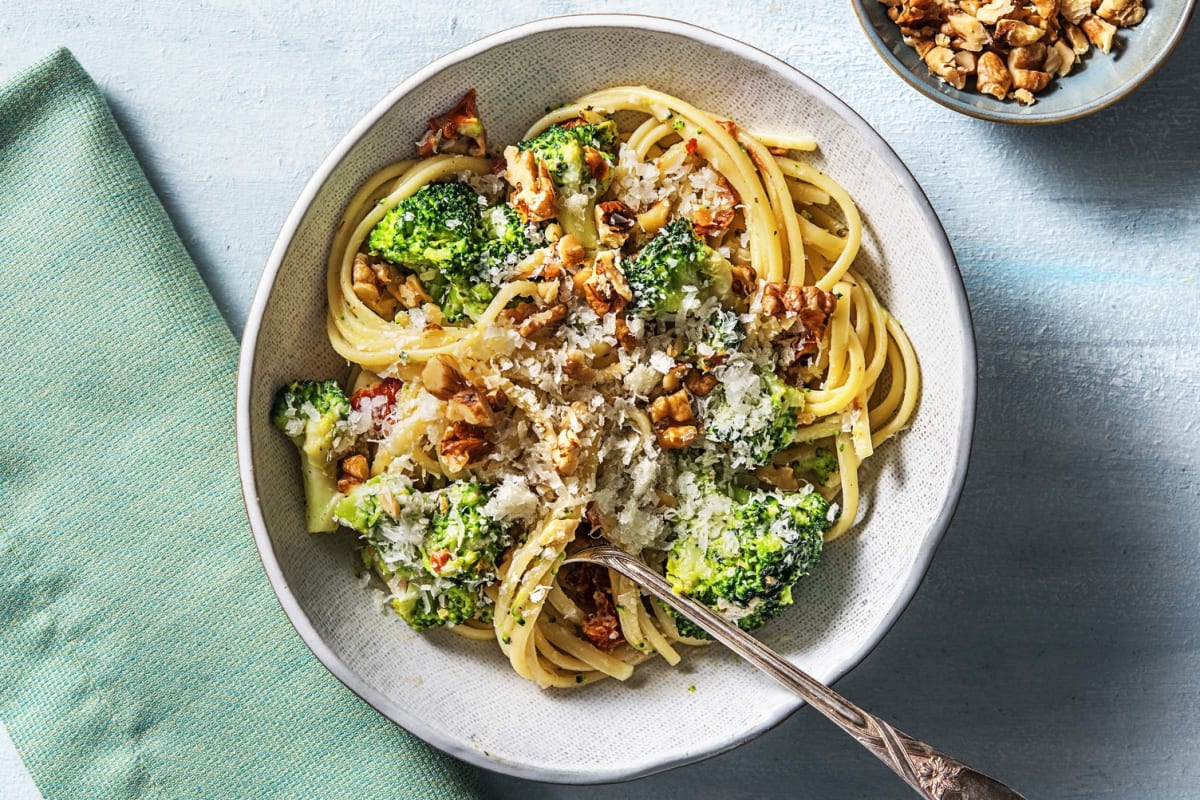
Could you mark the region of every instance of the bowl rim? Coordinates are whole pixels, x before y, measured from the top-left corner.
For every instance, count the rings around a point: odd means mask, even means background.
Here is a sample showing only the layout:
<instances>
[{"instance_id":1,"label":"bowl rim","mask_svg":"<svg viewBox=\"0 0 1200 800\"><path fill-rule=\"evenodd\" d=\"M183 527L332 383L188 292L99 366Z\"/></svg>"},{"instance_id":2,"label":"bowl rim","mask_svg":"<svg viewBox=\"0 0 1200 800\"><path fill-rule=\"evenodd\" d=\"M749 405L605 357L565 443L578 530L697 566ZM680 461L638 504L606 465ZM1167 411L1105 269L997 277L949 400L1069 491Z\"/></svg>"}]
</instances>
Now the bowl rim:
<instances>
[{"instance_id":1,"label":"bowl rim","mask_svg":"<svg viewBox=\"0 0 1200 800\"><path fill-rule=\"evenodd\" d=\"M911 196L941 258L937 260L948 281L953 301L952 315L962 333L963 401L958 421L960 433L949 490L918 552L911 571L884 617L860 647L837 663L824 678L826 683L835 683L871 653L908 606L929 569L934 554L951 523L965 482L976 414L976 342L964 284L950 241L928 198L904 163L876 130L842 100L787 62L740 40L687 22L649 15L596 13L556 16L531 21L490 34L443 55L403 80L362 117L326 156L306 184L282 226L255 291L242 338L237 377L236 404L237 451L243 498L258 553L278 602L306 646L335 678L386 718L431 745L477 767L524 779L564 784L598 784L630 780L710 758L740 746L774 728L804 704L798 697L781 704L774 714L759 726L740 732L710 748L665 758L582 771L494 760L469 743L445 736L416 716L411 716L361 679L326 644L291 591L273 549L259 501L250 440L250 391L256 364L261 323L282 264L300 224L322 186L351 149L400 100L435 75L481 53L531 35L566 29L591 28L631 28L681 36L725 51L776 72L804 88L839 115L895 173L903 190Z\"/></svg>"},{"instance_id":2,"label":"bowl rim","mask_svg":"<svg viewBox=\"0 0 1200 800\"><path fill-rule=\"evenodd\" d=\"M852 0L855 15L866 37L882 60L906 83L921 94L947 108L977 119L1016 125L1045 125L1071 121L1085 117L1109 107L1135 91L1163 65L1181 41L1196 7L1196 0L1185 0L1185 6L1165 46L1138 71L1122 83L1097 97L1056 112L1023 111L1018 105L1010 111L996 111L972 106L947 93L941 83L935 88L923 81L888 48L867 15L866 5L879 0Z\"/></svg>"}]
</instances>

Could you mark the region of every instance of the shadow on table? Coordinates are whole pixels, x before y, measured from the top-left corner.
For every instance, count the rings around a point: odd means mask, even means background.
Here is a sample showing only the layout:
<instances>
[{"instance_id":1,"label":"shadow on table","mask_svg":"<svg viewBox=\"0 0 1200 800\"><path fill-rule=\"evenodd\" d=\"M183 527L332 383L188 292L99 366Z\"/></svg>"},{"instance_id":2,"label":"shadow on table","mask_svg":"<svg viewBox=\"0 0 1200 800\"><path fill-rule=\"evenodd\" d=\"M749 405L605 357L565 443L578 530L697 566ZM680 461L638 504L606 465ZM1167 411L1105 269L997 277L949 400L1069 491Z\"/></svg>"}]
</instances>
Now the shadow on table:
<instances>
[{"instance_id":1,"label":"shadow on table","mask_svg":"<svg viewBox=\"0 0 1200 800\"><path fill-rule=\"evenodd\" d=\"M1195 199L1200 187L1200 79L1200 25L1192 24L1166 62L1137 90L1111 107L1084 118L1067 123L1045 126L994 125L996 138L1013 151L1030 158L1059 182L1046 181L1065 196L1077 195L1081 202L1111 200L1127 206L1132 213L1140 208L1154 209L1188 196ZM1133 184L1113 185L1121 176L1136 174L1139 179Z\"/></svg>"}]
</instances>

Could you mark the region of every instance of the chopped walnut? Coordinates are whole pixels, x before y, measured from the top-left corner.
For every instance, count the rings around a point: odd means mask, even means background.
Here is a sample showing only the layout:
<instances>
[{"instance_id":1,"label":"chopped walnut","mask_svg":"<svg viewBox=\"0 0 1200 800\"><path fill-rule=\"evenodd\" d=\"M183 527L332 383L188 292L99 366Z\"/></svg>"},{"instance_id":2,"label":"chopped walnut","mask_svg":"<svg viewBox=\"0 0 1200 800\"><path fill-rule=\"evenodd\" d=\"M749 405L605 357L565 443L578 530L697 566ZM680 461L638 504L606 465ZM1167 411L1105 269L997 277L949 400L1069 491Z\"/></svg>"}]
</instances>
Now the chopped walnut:
<instances>
[{"instance_id":1,"label":"chopped walnut","mask_svg":"<svg viewBox=\"0 0 1200 800\"><path fill-rule=\"evenodd\" d=\"M695 233L701 237L723 235L734 218L736 207L740 199L729 182L722 176L718 175L716 183L706 195L706 203L694 212L692 221Z\"/></svg>"},{"instance_id":2,"label":"chopped walnut","mask_svg":"<svg viewBox=\"0 0 1200 800\"><path fill-rule=\"evenodd\" d=\"M339 492L346 493L354 486L362 483L370 477L369 465L365 456L360 454L355 454L342 459L339 465L339 477L337 481L337 488Z\"/></svg>"},{"instance_id":3,"label":"chopped walnut","mask_svg":"<svg viewBox=\"0 0 1200 800\"><path fill-rule=\"evenodd\" d=\"M968 72L955 61L955 54L948 47L936 46L929 51L925 57L925 62L932 73L956 88L960 90L965 88Z\"/></svg>"},{"instance_id":4,"label":"chopped walnut","mask_svg":"<svg viewBox=\"0 0 1200 800\"><path fill-rule=\"evenodd\" d=\"M433 355L423 368L420 378L425 390L440 400L448 400L461 391L471 388L470 383L464 378L460 367L456 359L452 356L444 354Z\"/></svg>"},{"instance_id":5,"label":"chopped walnut","mask_svg":"<svg viewBox=\"0 0 1200 800\"><path fill-rule=\"evenodd\" d=\"M563 264L569 267L575 267L582 263L586 255L584 248L578 239L573 234L564 234L555 242L555 252Z\"/></svg>"},{"instance_id":6,"label":"chopped walnut","mask_svg":"<svg viewBox=\"0 0 1200 800\"><path fill-rule=\"evenodd\" d=\"M670 201L664 198L653 205L648 209L636 215L637 225L647 238L652 237L667 223L671 207Z\"/></svg>"},{"instance_id":7,"label":"chopped walnut","mask_svg":"<svg viewBox=\"0 0 1200 800\"><path fill-rule=\"evenodd\" d=\"M757 287L757 274L754 268L748 264L736 264L731 266L732 289L735 293L743 297L752 295Z\"/></svg>"},{"instance_id":8,"label":"chopped walnut","mask_svg":"<svg viewBox=\"0 0 1200 800\"><path fill-rule=\"evenodd\" d=\"M687 364L677 364L665 374L662 380L662 387L666 392L671 393L678 391L683 384L683 380L686 376L690 368Z\"/></svg>"},{"instance_id":9,"label":"chopped walnut","mask_svg":"<svg viewBox=\"0 0 1200 800\"><path fill-rule=\"evenodd\" d=\"M679 425L666 428L657 432L657 439L661 447L668 450L675 449L681 449L691 444L698 436L698 428L694 425Z\"/></svg>"},{"instance_id":10,"label":"chopped walnut","mask_svg":"<svg viewBox=\"0 0 1200 800\"><path fill-rule=\"evenodd\" d=\"M716 386L718 382L715 376L710 373L702 372L693 368L687 374L684 380L684 385L694 396L703 397L710 393Z\"/></svg>"},{"instance_id":11,"label":"chopped walnut","mask_svg":"<svg viewBox=\"0 0 1200 800\"><path fill-rule=\"evenodd\" d=\"M583 283L584 296L591 309L599 316L621 311L632 298L632 292L620 267L617 263L618 252L613 250L604 250L597 253L590 272Z\"/></svg>"},{"instance_id":12,"label":"chopped walnut","mask_svg":"<svg viewBox=\"0 0 1200 800\"><path fill-rule=\"evenodd\" d=\"M498 387L485 392L485 399L494 412L498 412L502 411L508 407L508 398L505 392Z\"/></svg>"},{"instance_id":13,"label":"chopped walnut","mask_svg":"<svg viewBox=\"0 0 1200 800\"><path fill-rule=\"evenodd\" d=\"M451 473L461 472L469 466L480 461L492 451L493 447L492 443L486 440L484 429L462 421L454 421L446 429L439 447L441 459Z\"/></svg>"},{"instance_id":14,"label":"chopped walnut","mask_svg":"<svg viewBox=\"0 0 1200 800\"><path fill-rule=\"evenodd\" d=\"M829 319L836 308L838 298L834 294L814 286L797 286L780 283L768 283L765 288L762 304L764 313L783 318L794 314L795 318L775 342L780 364L789 378L795 381L800 375L802 368L808 365L811 356L816 353L825 334Z\"/></svg>"},{"instance_id":15,"label":"chopped walnut","mask_svg":"<svg viewBox=\"0 0 1200 800\"><path fill-rule=\"evenodd\" d=\"M521 336L527 338L548 327L562 322L567 316L568 308L565 304L559 303L534 312L518 324L517 329Z\"/></svg>"},{"instance_id":16,"label":"chopped walnut","mask_svg":"<svg viewBox=\"0 0 1200 800\"><path fill-rule=\"evenodd\" d=\"M447 420L464 422L481 427L492 427L495 423L495 416L492 408L484 396L473 387L469 387L454 394L448 402L445 414Z\"/></svg>"},{"instance_id":17,"label":"chopped walnut","mask_svg":"<svg viewBox=\"0 0 1200 800\"><path fill-rule=\"evenodd\" d=\"M356 297L377 314L389 320L394 318L397 300L386 292L386 285L381 283L379 276L364 253L357 253L352 268L352 289ZM389 273L382 271L385 276ZM384 264L385 268L391 266Z\"/></svg>"},{"instance_id":18,"label":"chopped walnut","mask_svg":"<svg viewBox=\"0 0 1200 800\"><path fill-rule=\"evenodd\" d=\"M476 91L472 87L456 106L444 114L429 120L429 129L418 143L418 156L426 157L439 153L467 155L482 157L486 152L486 138L483 126L478 116L476 105Z\"/></svg>"},{"instance_id":19,"label":"chopped walnut","mask_svg":"<svg viewBox=\"0 0 1200 800\"><path fill-rule=\"evenodd\" d=\"M557 214L556 201L556 192L553 181L545 164L535 158L532 151L521 151L510 145L503 151L506 162L505 180L515 188L508 198L524 222L541 221L554 218Z\"/></svg>"},{"instance_id":20,"label":"chopped walnut","mask_svg":"<svg viewBox=\"0 0 1200 800\"><path fill-rule=\"evenodd\" d=\"M583 149L584 162L590 177L595 181L599 182L605 180L612 168L611 164L606 156L601 151L586 145Z\"/></svg>"},{"instance_id":21,"label":"chopped walnut","mask_svg":"<svg viewBox=\"0 0 1200 800\"><path fill-rule=\"evenodd\" d=\"M568 427L564 427L555 437L551 445L551 461L556 471L563 476L573 475L577 468L581 451L581 444L577 434Z\"/></svg>"},{"instance_id":22,"label":"chopped walnut","mask_svg":"<svg viewBox=\"0 0 1200 800\"><path fill-rule=\"evenodd\" d=\"M637 337L633 335L629 328L627 320L623 315L617 314L615 322L615 335L621 347L627 351L632 351L637 347L638 343Z\"/></svg>"},{"instance_id":23,"label":"chopped walnut","mask_svg":"<svg viewBox=\"0 0 1200 800\"><path fill-rule=\"evenodd\" d=\"M993 1L980 6L974 15L980 22L986 25L994 25L1002 18L1014 12L1015 8L1013 0L991 0Z\"/></svg>"},{"instance_id":24,"label":"chopped walnut","mask_svg":"<svg viewBox=\"0 0 1200 800\"><path fill-rule=\"evenodd\" d=\"M1120 27L1129 27L1139 24L1144 17L1146 12L1141 0L1102 0L1096 11L1096 15L1111 23Z\"/></svg>"},{"instance_id":25,"label":"chopped walnut","mask_svg":"<svg viewBox=\"0 0 1200 800\"><path fill-rule=\"evenodd\" d=\"M991 51L982 54L978 60L977 69L977 88L982 93L988 94L1002 101L1007 95L1012 83L1011 76L1006 66L997 54Z\"/></svg>"},{"instance_id":26,"label":"chopped walnut","mask_svg":"<svg viewBox=\"0 0 1200 800\"><path fill-rule=\"evenodd\" d=\"M576 384L583 384L590 383L595 380L596 372L588 363L588 358L582 351L574 350L569 353L563 366L563 373Z\"/></svg>"},{"instance_id":27,"label":"chopped walnut","mask_svg":"<svg viewBox=\"0 0 1200 800\"><path fill-rule=\"evenodd\" d=\"M1092 15L1083 19L1080 26L1089 41L1107 55L1111 50L1117 28L1112 24L1097 16Z\"/></svg>"},{"instance_id":28,"label":"chopped walnut","mask_svg":"<svg viewBox=\"0 0 1200 800\"><path fill-rule=\"evenodd\" d=\"M600 245L607 247L617 249L621 248L632 231L636 221L636 215L625 203L616 200L597 203L594 211Z\"/></svg>"},{"instance_id":29,"label":"chopped walnut","mask_svg":"<svg viewBox=\"0 0 1200 800\"><path fill-rule=\"evenodd\" d=\"M1093 44L1105 54L1112 50L1116 29L1138 24L1145 16L1144 0L935 0L880 0L888 9L888 17L898 24L904 42L915 49L932 74L960 90L968 87L971 74L976 76L974 89L999 100L1014 99L1021 104L1033 104L1037 92L1043 91L1055 77L1066 77ZM1026 51L1018 55L1016 64L1010 56L1021 49Z\"/></svg>"},{"instance_id":30,"label":"chopped walnut","mask_svg":"<svg viewBox=\"0 0 1200 800\"><path fill-rule=\"evenodd\" d=\"M961 45L960 49L973 52L981 52L985 46L991 43L991 37L982 23L976 18L965 13L957 13L949 16L947 23L957 37Z\"/></svg>"}]
</instances>

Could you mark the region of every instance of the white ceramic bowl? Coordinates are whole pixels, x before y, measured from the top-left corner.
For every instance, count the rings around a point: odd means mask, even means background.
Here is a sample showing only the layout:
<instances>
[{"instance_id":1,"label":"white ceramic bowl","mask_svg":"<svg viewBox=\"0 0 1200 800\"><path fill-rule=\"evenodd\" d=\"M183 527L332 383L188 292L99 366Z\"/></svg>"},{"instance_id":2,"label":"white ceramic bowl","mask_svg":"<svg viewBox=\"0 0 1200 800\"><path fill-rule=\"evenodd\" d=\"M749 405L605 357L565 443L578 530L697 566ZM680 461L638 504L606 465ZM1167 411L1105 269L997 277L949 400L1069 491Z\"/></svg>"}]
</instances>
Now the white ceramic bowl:
<instances>
[{"instance_id":1,"label":"white ceramic bowl","mask_svg":"<svg viewBox=\"0 0 1200 800\"><path fill-rule=\"evenodd\" d=\"M326 343L323 265L339 211L362 180L386 163L409 156L428 118L475 86L491 142L513 142L546 107L607 85L649 83L760 131L811 131L822 145L814 161L844 184L858 201L868 228L859 266L907 329L921 360L925 384L911 429L869 461L864 476L866 513L855 532L830 545L816 574L799 583L794 610L760 630L763 639L822 681L834 681L858 663L887 631L913 594L951 517L964 477L974 416L975 368L973 335L961 279L943 230L918 185L886 143L846 105L791 66L735 40L682 23L639 16L590 15L544 20L502 32L445 56L403 82L350 131L311 178L280 233L255 298L243 340L238 392L239 457L247 509L266 570L288 616L315 655L347 686L389 718L432 744L477 765L531 779L576 783L605 782L640 776L725 751L771 728L800 706L798 700L718 646L688 651L683 666L644 665L628 683L608 681L577 691L544 691L517 676L492 642L469 642L444 631L420 636L380 610L379 600L354 579L350 534L306 535L295 450L268 422L272 394L287 379L344 375L346 367Z\"/></svg>"}]
</instances>

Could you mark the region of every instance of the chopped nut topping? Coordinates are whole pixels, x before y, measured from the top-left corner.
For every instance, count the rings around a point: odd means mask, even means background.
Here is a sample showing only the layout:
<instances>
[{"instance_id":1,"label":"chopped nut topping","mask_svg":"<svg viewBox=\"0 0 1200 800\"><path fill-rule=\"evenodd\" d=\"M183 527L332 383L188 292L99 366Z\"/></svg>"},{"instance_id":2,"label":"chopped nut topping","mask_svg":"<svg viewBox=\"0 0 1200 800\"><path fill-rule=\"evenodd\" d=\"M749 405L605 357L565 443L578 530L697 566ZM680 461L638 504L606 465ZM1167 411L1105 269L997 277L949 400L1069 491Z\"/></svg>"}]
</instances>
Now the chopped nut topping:
<instances>
[{"instance_id":1,"label":"chopped nut topping","mask_svg":"<svg viewBox=\"0 0 1200 800\"><path fill-rule=\"evenodd\" d=\"M671 207L670 201L664 198L653 205L648 209L636 215L637 224L647 239L652 237L667 223Z\"/></svg>"},{"instance_id":2,"label":"chopped nut topping","mask_svg":"<svg viewBox=\"0 0 1200 800\"><path fill-rule=\"evenodd\" d=\"M661 447L667 450L684 448L691 444L698 436L698 428L694 425L681 425L666 428L657 432L657 439Z\"/></svg>"},{"instance_id":3,"label":"chopped nut topping","mask_svg":"<svg viewBox=\"0 0 1200 800\"><path fill-rule=\"evenodd\" d=\"M452 356L444 354L439 354L432 357L426 364L421 373L421 381L426 391L441 400L448 400L461 391L471 388L469 383L463 376L457 360Z\"/></svg>"},{"instance_id":4,"label":"chopped nut topping","mask_svg":"<svg viewBox=\"0 0 1200 800\"><path fill-rule=\"evenodd\" d=\"M607 247L617 249L621 248L632 231L636 221L636 215L626 204L620 201L614 200L597 204L594 211L600 245Z\"/></svg>"},{"instance_id":5,"label":"chopped nut topping","mask_svg":"<svg viewBox=\"0 0 1200 800\"><path fill-rule=\"evenodd\" d=\"M563 366L563 372L574 382L580 384L592 383L596 376L595 370L587 362L587 357L582 351L576 350L569 353Z\"/></svg>"},{"instance_id":6,"label":"chopped nut topping","mask_svg":"<svg viewBox=\"0 0 1200 800\"><path fill-rule=\"evenodd\" d=\"M1080 26L1090 42L1107 55L1111 51L1117 27L1107 21L1093 15L1083 19Z\"/></svg>"},{"instance_id":7,"label":"chopped nut topping","mask_svg":"<svg viewBox=\"0 0 1200 800\"><path fill-rule=\"evenodd\" d=\"M486 440L483 429L462 421L455 421L448 426L439 447L441 459L451 473L461 472L469 466L480 461L492 451L493 447L492 443Z\"/></svg>"},{"instance_id":8,"label":"chopped nut topping","mask_svg":"<svg viewBox=\"0 0 1200 800\"><path fill-rule=\"evenodd\" d=\"M582 245L574 235L570 234L562 235L556 242L555 250L560 260L567 266L576 266L582 263L586 254Z\"/></svg>"},{"instance_id":9,"label":"chopped nut topping","mask_svg":"<svg viewBox=\"0 0 1200 800\"><path fill-rule=\"evenodd\" d=\"M1010 73L1001 59L996 53L990 51L982 54L978 60L977 69L977 88L982 93L988 94L999 100L1005 99L1011 87L1012 81Z\"/></svg>"},{"instance_id":10,"label":"chopped nut topping","mask_svg":"<svg viewBox=\"0 0 1200 800\"><path fill-rule=\"evenodd\" d=\"M663 376L662 385L663 389L667 392L677 392L683 384L683 380L686 376L691 368L685 364L677 364Z\"/></svg>"},{"instance_id":11,"label":"chopped nut topping","mask_svg":"<svg viewBox=\"0 0 1200 800\"><path fill-rule=\"evenodd\" d=\"M717 180L712 192L711 204L700 207L694 212L692 221L695 233L700 237L722 235L734 219L736 207L740 199L728 181L722 176L718 175Z\"/></svg>"},{"instance_id":12,"label":"chopped nut topping","mask_svg":"<svg viewBox=\"0 0 1200 800\"><path fill-rule=\"evenodd\" d=\"M508 405L508 397L501 388L497 387L485 393L485 399L493 411L499 412L504 410Z\"/></svg>"},{"instance_id":13,"label":"chopped nut topping","mask_svg":"<svg viewBox=\"0 0 1200 800\"><path fill-rule=\"evenodd\" d=\"M553 181L545 164L536 159L532 151L521 151L511 145L503 151L506 162L505 178L514 188L509 200L524 222L535 222L554 218L557 214L556 201L556 192Z\"/></svg>"},{"instance_id":14,"label":"chopped nut topping","mask_svg":"<svg viewBox=\"0 0 1200 800\"><path fill-rule=\"evenodd\" d=\"M370 477L369 465L365 456L360 454L355 454L342 459L339 465L339 478L337 482L337 488L339 492L345 493L354 486L364 482Z\"/></svg>"},{"instance_id":15,"label":"chopped nut topping","mask_svg":"<svg viewBox=\"0 0 1200 800\"><path fill-rule=\"evenodd\" d=\"M426 157L439 153L445 153L483 157L486 152L486 140L484 128L478 116L476 104L476 91L472 87L454 108L444 114L429 120L429 129L418 143L418 156Z\"/></svg>"},{"instance_id":16,"label":"chopped nut topping","mask_svg":"<svg viewBox=\"0 0 1200 800\"><path fill-rule=\"evenodd\" d=\"M556 471L563 476L573 475L577 468L581 451L581 446L578 436L568 427L558 432L551 446L551 461Z\"/></svg>"},{"instance_id":17,"label":"chopped nut topping","mask_svg":"<svg viewBox=\"0 0 1200 800\"><path fill-rule=\"evenodd\" d=\"M703 373L695 369L691 369L685 377L684 384L689 391L695 396L702 397L710 393L716 386L718 382L715 376L710 373Z\"/></svg>"},{"instance_id":18,"label":"chopped nut topping","mask_svg":"<svg viewBox=\"0 0 1200 800\"><path fill-rule=\"evenodd\" d=\"M521 336L527 338L548 327L562 322L567 316L568 308L565 304L559 303L531 314L518 324L517 328Z\"/></svg>"},{"instance_id":19,"label":"chopped nut topping","mask_svg":"<svg viewBox=\"0 0 1200 800\"><path fill-rule=\"evenodd\" d=\"M731 267L732 286L732 290L736 293L742 296L749 296L753 294L757 287L757 274L754 268L748 264L738 264Z\"/></svg>"},{"instance_id":20,"label":"chopped nut topping","mask_svg":"<svg viewBox=\"0 0 1200 800\"><path fill-rule=\"evenodd\" d=\"M1067 76L1092 45L1109 54L1117 28L1138 25L1146 15L1143 0L987 0L880 0L887 8L888 17L898 24L904 41L916 50L933 75L962 91L970 86L970 75L976 75L974 89L999 100L1014 99L1021 104L1033 104L1037 92L1043 91L1054 78Z\"/></svg>"},{"instance_id":21,"label":"chopped nut topping","mask_svg":"<svg viewBox=\"0 0 1200 800\"><path fill-rule=\"evenodd\" d=\"M936 46L929 51L924 59L931 72L944 80L951 85L960 90L965 88L968 72L955 61L954 53L948 47Z\"/></svg>"},{"instance_id":22,"label":"chopped nut topping","mask_svg":"<svg viewBox=\"0 0 1200 800\"><path fill-rule=\"evenodd\" d=\"M797 286L780 283L768 283L765 288L762 304L764 313L780 317L795 313L796 317L775 342L780 366L794 383L801 377L802 368L808 365L811 356L816 353L825 334L829 318L836 308L838 298L834 294L814 286Z\"/></svg>"},{"instance_id":23,"label":"chopped nut topping","mask_svg":"<svg viewBox=\"0 0 1200 800\"><path fill-rule=\"evenodd\" d=\"M637 347L638 343L637 337L632 334L629 328L626 318L619 314L616 316L615 329L615 335L620 345L627 351L632 351Z\"/></svg>"},{"instance_id":24,"label":"chopped nut topping","mask_svg":"<svg viewBox=\"0 0 1200 800\"><path fill-rule=\"evenodd\" d=\"M473 387L469 387L458 392L451 397L446 408L446 418L451 421L462 421L480 427L492 427L495 423L495 416L492 408L485 398Z\"/></svg>"},{"instance_id":25,"label":"chopped nut topping","mask_svg":"<svg viewBox=\"0 0 1200 800\"><path fill-rule=\"evenodd\" d=\"M1096 15L1111 23L1120 27L1128 27L1139 24L1144 17L1146 12L1141 0L1102 0L1096 11Z\"/></svg>"},{"instance_id":26,"label":"chopped nut topping","mask_svg":"<svg viewBox=\"0 0 1200 800\"><path fill-rule=\"evenodd\" d=\"M613 312L620 312L632 298L632 292L617 261L618 253L613 250L604 250L597 253L590 273L583 282L584 296L592 310L600 316Z\"/></svg>"}]
</instances>

